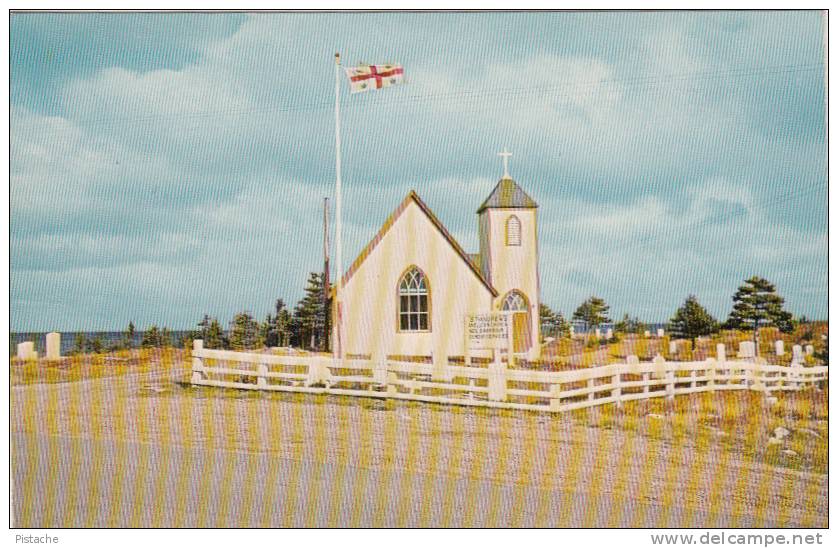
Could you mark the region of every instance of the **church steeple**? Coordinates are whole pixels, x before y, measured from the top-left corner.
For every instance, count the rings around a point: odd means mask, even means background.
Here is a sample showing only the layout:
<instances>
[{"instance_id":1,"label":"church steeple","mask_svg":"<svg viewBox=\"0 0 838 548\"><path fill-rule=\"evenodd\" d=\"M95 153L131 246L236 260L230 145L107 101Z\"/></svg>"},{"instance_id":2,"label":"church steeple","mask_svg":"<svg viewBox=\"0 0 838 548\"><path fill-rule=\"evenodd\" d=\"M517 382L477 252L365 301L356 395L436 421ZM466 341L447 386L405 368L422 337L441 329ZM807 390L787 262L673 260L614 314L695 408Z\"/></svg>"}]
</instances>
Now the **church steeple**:
<instances>
[{"instance_id":1,"label":"church steeple","mask_svg":"<svg viewBox=\"0 0 838 548\"><path fill-rule=\"evenodd\" d=\"M493 305L493 309L513 312L517 335L514 352L527 354L528 359L537 359L540 353L539 318L539 302L540 297L538 267L537 224L536 211L539 205L509 176L508 161L510 154L505 148L499 155L503 158L503 176L477 211L478 215L480 246L480 268L498 293Z\"/></svg>"},{"instance_id":2,"label":"church steeple","mask_svg":"<svg viewBox=\"0 0 838 548\"><path fill-rule=\"evenodd\" d=\"M504 171L503 176L487 199L483 203L477 211L478 215L486 209L491 208L533 209L538 207L537 203L513 180L509 174L508 165L508 160L512 153L505 150L497 155L503 158L503 165Z\"/></svg>"}]
</instances>

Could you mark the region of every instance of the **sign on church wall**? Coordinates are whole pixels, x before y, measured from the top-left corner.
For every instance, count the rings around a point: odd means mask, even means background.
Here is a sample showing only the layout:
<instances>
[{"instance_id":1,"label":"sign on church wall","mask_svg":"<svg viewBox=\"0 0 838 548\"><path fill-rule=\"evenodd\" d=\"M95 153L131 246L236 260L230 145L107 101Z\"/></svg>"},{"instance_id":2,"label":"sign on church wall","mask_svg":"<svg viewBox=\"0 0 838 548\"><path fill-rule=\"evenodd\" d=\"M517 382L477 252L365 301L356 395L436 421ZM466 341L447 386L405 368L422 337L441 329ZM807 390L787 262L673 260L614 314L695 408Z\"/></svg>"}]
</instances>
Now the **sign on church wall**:
<instances>
[{"instance_id":1,"label":"sign on church wall","mask_svg":"<svg viewBox=\"0 0 838 548\"><path fill-rule=\"evenodd\" d=\"M466 316L466 329L469 349L473 350L484 349L499 349L508 347L509 335L509 326L507 314L500 312L490 312L470 315Z\"/></svg>"}]
</instances>

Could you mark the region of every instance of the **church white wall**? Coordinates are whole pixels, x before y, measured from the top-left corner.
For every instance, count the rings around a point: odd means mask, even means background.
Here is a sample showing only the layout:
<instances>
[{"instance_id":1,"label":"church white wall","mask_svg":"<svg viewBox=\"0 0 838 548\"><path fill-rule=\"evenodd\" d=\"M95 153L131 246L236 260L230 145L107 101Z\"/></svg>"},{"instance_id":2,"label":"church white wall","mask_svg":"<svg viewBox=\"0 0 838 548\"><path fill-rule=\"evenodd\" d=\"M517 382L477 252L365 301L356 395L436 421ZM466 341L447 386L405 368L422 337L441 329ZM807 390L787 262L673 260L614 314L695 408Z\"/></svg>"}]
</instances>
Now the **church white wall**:
<instances>
[{"instance_id":1,"label":"church white wall","mask_svg":"<svg viewBox=\"0 0 838 548\"><path fill-rule=\"evenodd\" d=\"M491 310L493 302L492 295L415 202L411 202L349 280L343 292L346 322L346 353L378 356L391 355L464 355L464 319L467 314ZM411 264L419 267L427 277L431 291L430 313L431 321L430 332L398 332L398 281Z\"/></svg>"},{"instance_id":2,"label":"church white wall","mask_svg":"<svg viewBox=\"0 0 838 548\"><path fill-rule=\"evenodd\" d=\"M483 211L479 224L481 231L481 242L486 241L489 249L490 282L499 294L494 303L494 308L499 309L503 298L511 289L517 289L523 292L529 301L531 330L532 338L529 359L537 359L540 355L540 324L539 317L540 287L538 265L537 220L537 209L488 209ZM516 215L521 223L521 246L506 246L506 224L508 217Z\"/></svg>"}]
</instances>

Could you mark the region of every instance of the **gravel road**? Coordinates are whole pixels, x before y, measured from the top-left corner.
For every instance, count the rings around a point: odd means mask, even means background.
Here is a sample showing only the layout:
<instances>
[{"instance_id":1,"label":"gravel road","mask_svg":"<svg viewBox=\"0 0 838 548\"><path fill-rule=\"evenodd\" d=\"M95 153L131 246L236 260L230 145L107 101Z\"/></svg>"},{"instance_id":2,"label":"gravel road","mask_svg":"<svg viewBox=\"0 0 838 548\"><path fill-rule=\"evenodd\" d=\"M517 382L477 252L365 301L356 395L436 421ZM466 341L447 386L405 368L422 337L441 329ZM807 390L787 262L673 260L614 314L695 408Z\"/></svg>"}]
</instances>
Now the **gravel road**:
<instances>
[{"instance_id":1,"label":"gravel road","mask_svg":"<svg viewBox=\"0 0 838 548\"><path fill-rule=\"evenodd\" d=\"M509 412L490 412L434 405L377 402L355 398L269 396L258 393L235 395L215 389L187 388L174 382L186 378L182 370L49 385L13 386L11 436L14 527L338 527L441 526L682 527L827 526L827 476L741 460L718 445L698 452L694 446L613 428L593 427L571 417Z\"/></svg>"}]
</instances>

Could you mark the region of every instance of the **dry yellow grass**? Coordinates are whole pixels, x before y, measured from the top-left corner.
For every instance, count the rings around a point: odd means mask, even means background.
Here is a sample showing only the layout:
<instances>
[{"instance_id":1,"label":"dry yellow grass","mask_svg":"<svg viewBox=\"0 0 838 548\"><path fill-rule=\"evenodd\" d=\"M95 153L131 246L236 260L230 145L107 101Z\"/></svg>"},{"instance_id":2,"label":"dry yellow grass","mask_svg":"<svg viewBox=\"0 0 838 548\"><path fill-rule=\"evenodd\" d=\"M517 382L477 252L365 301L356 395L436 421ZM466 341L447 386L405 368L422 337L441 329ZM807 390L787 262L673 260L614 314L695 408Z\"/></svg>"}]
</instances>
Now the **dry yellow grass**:
<instances>
[{"instance_id":1,"label":"dry yellow grass","mask_svg":"<svg viewBox=\"0 0 838 548\"><path fill-rule=\"evenodd\" d=\"M165 348L148 348L124 350L98 354L77 354L65 357L60 360L52 361L44 359L23 361L14 357L10 359L10 382L12 386L25 384L70 382L137 373L145 373L165 367L171 367L176 363L183 363L188 357L188 350L167 347Z\"/></svg>"}]
</instances>

